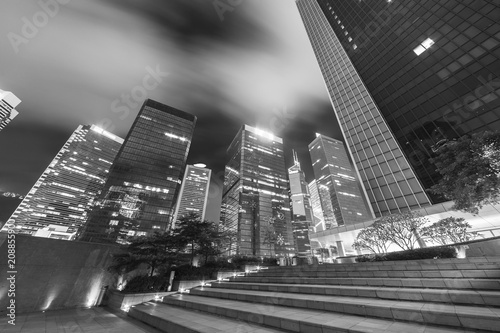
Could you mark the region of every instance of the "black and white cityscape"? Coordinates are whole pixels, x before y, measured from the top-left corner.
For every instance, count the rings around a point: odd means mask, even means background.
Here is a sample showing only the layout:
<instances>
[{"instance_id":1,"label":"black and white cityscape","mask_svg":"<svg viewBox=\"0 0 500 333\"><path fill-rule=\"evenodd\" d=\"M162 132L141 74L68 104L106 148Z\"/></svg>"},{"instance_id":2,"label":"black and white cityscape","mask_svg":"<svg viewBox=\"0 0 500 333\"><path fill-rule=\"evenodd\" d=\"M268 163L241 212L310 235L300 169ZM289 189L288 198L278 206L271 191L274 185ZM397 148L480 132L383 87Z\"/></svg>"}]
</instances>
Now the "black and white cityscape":
<instances>
[{"instance_id":1,"label":"black and white cityscape","mask_svg":"<svg viewBox=\"0 0 500 333\"><path fill-rule=\"evenodd\" d=\"M3 3L0 24L4 37L0 42L0 243L7 280L0 285L0 303L7 307L6 333L24 313L40 312L47 322L46 310L87 307L96 319L98 306L112 307L165 332L185 332L178 322L153 325L145 319L148 305L114 300L119 293L152 292L154 303L204 310L181 302L199 302L196 297L211 296L221 288L255 290L254 303L267 292L302 293L301 284L317 295L352 295L342 291L327 291L348 282L311 280L325 278L348 279L351 290L359 279L378 261L384 261L384 269L412 271L416 274L369 276L397 282L358 282L376 291L388 287L389 300L443 302L454 309L459 325L446 320L437 311L428 318L421 306L417 312L383 318L391 324L376 322L377 332L391 331L393 321L406 323L403 332L425 332L417 327L476 330L495 331L499 326L500 259L500 222L500 2L496 0L457 1L329 0L64 1L60 0L10 1ZM438 296L403 298L393 287L475 290L475 295L444 301ZM220 309L222 315L281 331L320 332L302 323L274 325L260 314L233 316ZM466 322L468 302L478 294L491 317ZM251 286L255 283L297 283L296 291ZM197 332L229 332L232 325L210 326L208 318ZM435 282L440 278L484 279L476 289L475 282ZM293 300L273 303L278 311ZM242 299L222 291L218 298ZM235 303L227 308L255 311ZM9 276L18 283L16 299ZM359 317L345 305L340 312ZM124 332L150 332L127 326ZM41 266L41 277L36 283L31 280ZM247 323L234 332L251 332ZM343 328L331 318L332 331ZM60 256L44 266L49 254ZM390 263L406 259L407 267ZM404 278L419 279L406 286ZM359 318L380 316L367 312ZM482 272L460 273L463 268ZM175 317L178 310L164 309ZM239 287L223 286L237 281ZM204 295L204 288L216 288ZM345 322L357 323L357 317Z\"/></svg>"}]
</instances>

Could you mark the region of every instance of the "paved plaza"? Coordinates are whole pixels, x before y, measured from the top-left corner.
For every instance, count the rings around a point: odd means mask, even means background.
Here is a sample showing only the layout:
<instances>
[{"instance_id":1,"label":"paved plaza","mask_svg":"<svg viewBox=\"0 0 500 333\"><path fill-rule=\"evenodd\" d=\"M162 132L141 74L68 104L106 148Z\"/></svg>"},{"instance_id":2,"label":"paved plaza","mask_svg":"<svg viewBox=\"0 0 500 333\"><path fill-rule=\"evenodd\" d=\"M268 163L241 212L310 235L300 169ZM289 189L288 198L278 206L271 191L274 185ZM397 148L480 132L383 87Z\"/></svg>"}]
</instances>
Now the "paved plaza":
<instances>
[{"instance_id":1,"label":"paved plaza","mask_svg":"<svg viewBox=\"0 0 500 333\"><path fill-rule=\"evenodd\" d=\"M82 332L95 333L160 333L160 331L129 317L124 313L114 312L106 308L97 307L93 308L67 309L17 315L15 327L7 323L8 318L5 316L0 319L0 332L5 333L78 333Z\"/></svg>"}]
</instances>

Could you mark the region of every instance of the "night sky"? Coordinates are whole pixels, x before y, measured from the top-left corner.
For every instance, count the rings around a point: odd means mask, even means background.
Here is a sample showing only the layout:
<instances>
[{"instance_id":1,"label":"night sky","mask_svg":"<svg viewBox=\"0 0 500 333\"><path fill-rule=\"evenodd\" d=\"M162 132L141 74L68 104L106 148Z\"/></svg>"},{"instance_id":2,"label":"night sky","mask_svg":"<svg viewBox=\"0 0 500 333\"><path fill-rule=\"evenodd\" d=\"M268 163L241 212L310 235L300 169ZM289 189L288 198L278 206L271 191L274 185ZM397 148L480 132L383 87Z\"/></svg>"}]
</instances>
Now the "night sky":
<instances>
[{"instance_id":1,"label":"night sky","mask_svg":"<svg viewBox=\"0 0 500 333\"><path fill-rule=\"evenodd\" d=\"M14 92L22 101L18 108L19 114L0 134L0 190L26 194L71 134L79 124L97 124L124 138L143 102L125 101L134 92L140 92L144 77L151 71L159 72L156 88L147 90L147 97L195 115L199 118L187 163L203 162L214 171L207 219L218 219L223 168L226 161L225 151L240 127L246 124L264 129L284 138L287 167L291 165L291 149L297 150L308 181L313 178L307 146L314 138L316 132L342 139L318 66L296 7L294 0L252 0L232 1L224 13L217 11L213 0L138 0L76 1L50 8L51 16L43 14L38 1L4 0L0 14L0 89ZM27 27L35 22L34 29Z\"/></svg>"}]
</instances>

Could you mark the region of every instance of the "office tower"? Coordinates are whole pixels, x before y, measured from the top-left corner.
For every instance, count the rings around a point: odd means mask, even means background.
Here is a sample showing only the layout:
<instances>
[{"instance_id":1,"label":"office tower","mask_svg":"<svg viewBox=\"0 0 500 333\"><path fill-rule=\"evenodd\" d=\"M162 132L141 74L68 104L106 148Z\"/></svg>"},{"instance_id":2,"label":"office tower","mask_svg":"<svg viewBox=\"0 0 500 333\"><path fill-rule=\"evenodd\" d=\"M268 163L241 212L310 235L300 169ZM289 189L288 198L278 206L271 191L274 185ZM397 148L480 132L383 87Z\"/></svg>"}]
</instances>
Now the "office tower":
<instances>
[{"instance_id":1,"label":"office tower","mask_svg":"<svg viewBox=\"0 0 500 333\"><path fill-rule=\"evenodd\" d=\"M124 140L94 125L80 125L73 133L14 212L4 227L5 232L8 225L12 225L17 233L35 235L40 229L46 229L51 226L59 231L66 231L52 234L48 233L42 234L48 237L71 240L87 220L87 212L90 208L95 198L104 185L110 166Z\"/></svg>"},{"instance_id":2,"label":"office tower","mask_svg":"<svg viewBox=\"0 0 500 333\"><path fill-rule=\"evenodd\" d=\"M211 170L206 168L206 164L195 164L193 165L187 165L182 182L174 216L173 227L175 227L175 222L181 217L190 213L194 213L199 215L202 221L205 220L205 216L207 204L211 174Z\"/></svg>"},{"instance_id":3,"label":"office tower","mask_svg":"<svg viewBox=\"0 0 500 333\"><path fill-rule=\"evenodd\" d=\"M7 91L0 90L0 131L13 119L19 114L15 108L20 104L21 100L12 93Z\"/></svg>"},{"instance_id":4,"label":"office tower","mask_svg":"<svg viewBox=\"0 0 500 333\"><path fill-rule=\"evenodd\" d=\"M325 221L320 197L316 180L312 180L308 185L308 188L310 196L310 200L313 213L313 231L316 232L322 231L326 229Z\"/></svg>"},{"instance_id":5,"label":"office tower","mask_svg":"<svg viewBox=\"0 0 500 333\"><path fill-rule=\"evenodd\" d=\"M309 239L309 229L313 227L313 215L307 183L305 180L305 175L300 166L296 152L293 150L294 164L288 170L288 174L290 187L290 191L292 212L292 227L297 254L299 256L304 256L311 255L311 245Z\"/></svg>"},{"instance_id":6,"label":"office tower","mask_svg":"<svg viewBox=\"0 0 500 333\"><path fill-rule=\"evenodd\" d=\"M370 201L377 216L423 207L443 202L443 198L432 195L425 191L441 178L429 160L440 146L457 137L475 132L500 128L500 28L498 3L484 0L472 1L389 1L385 0L363 1L297 0L297 4L324 78L331 101L351 155L359 171Z\"/></svg>"},{"instance_id":7,"label":"office tower","mask_svg":"<svg viewBox=\"0 0 500 333\"><path fill-rule=\"evenodd\" d=\"M84 230L77 238L83 241L127 243L127 237L148 235L156 231L165 231L170 228L191 142L196 120L195 116L149 99L143 104L111 168L103 190L95 202Z\"/></svg>"},{"instance_id":8,"label":"office tower","mask_svg":"<svg viewBox=\"0 0 500 333\"><path fill-rule=\"evenodd\" d=\"M287 171L285 165L282 139L272 134L250 126L244 125L233 140L227 151L229 160L225 168L225 178L223 190L221 213L221 230L230 230L237 233L237 241L231 252L242 255L274 255L285 256L295 253L293 237L288 191ZM276 236L276 241L271 238L273 231Z\"/></svg>"},{"instance_id":9,"label":"office tower","mask_svg":"<svg viewBox=\"0 0 500 333\"><path fill-rule=\"evenodd\" d=\"M364 197L364 192L358 179L356 170L351 164L344 146L343 142L320 134L316 134L316 138L309 144L309 149L315 177L317 183L325 217L325 221L333 221L333 224L327 225L327 229L337 226L353 225L373 218L372 214ZM327 203L329 208L333 210L333 216L327 216L331 212L325 210L323 203Z\"/></svg>"}]
</instances>

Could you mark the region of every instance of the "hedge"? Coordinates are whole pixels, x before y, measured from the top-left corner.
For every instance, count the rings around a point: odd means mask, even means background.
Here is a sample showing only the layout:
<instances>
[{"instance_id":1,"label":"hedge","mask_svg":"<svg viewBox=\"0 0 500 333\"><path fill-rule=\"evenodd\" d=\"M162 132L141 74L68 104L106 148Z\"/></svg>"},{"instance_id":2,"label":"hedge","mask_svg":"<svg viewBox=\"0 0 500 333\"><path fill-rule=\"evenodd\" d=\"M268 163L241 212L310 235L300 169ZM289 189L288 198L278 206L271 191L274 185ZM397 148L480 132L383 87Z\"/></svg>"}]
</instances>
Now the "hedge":
<instances>
[{"instance_id":1,"label":"hedge","mask_svg":"<svg viewBox=\"0 0 500 333\"><path fill-rule=\"evenodd\" d=\"M413 260L426 259L454 258L456 258L457 254L455 248L451 246L447 246L445 247L438 247L420 248L406 251L394 252L383 254L374 254L364 255L356 257L356 262L365 262L388 261Z\"/></svg>"}]
</instances>

